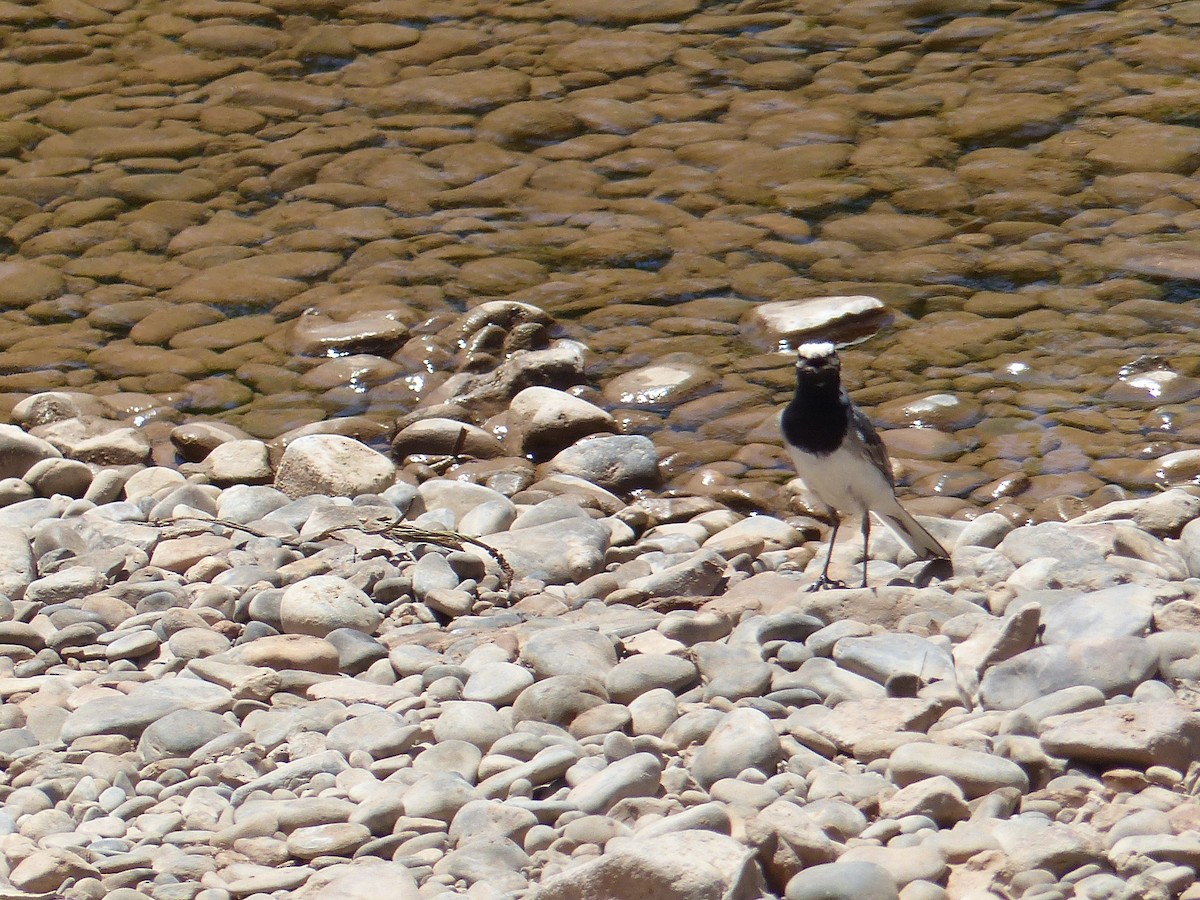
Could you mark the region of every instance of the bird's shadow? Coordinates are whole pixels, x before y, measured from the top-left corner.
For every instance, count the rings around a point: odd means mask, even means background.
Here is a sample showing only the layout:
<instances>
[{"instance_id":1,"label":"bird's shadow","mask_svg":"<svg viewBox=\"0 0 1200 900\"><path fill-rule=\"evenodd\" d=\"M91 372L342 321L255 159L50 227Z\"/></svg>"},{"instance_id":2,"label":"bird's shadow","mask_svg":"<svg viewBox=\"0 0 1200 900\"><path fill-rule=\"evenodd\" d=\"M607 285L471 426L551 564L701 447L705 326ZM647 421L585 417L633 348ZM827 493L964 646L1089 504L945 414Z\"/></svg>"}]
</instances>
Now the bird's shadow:
<instances>
[{"instance_id":1,"label":"bird's shadow","mask_svg":"<svg viewBox=\"0 0 1200 900\"><path fill-rule=\"evenodd\" d=\"M897 577L888 582L889 586L908 586L923 588L930 586L933 582L947 579L953 576L953 568L950 560L945 558L936 558L927 561L911 579Z\"/></svg>"}]
</instances>

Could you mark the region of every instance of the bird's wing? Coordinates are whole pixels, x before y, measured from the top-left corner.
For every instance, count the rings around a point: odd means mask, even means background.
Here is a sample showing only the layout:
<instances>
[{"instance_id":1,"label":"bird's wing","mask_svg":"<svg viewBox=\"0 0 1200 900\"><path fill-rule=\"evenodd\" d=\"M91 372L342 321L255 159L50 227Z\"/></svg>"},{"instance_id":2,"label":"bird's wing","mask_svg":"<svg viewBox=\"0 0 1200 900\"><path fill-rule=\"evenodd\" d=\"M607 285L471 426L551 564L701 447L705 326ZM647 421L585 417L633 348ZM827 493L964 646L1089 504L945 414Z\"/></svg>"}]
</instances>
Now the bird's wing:
<instances>
[{"instance_id":1,"label":"bird's wing","mask_svg":"<svg viewBox=\"0 0 1200 900\"><path fill-rule=\"evenodd\" d=\"M884 444L872 424L863 412L844 395L850 411L848 426L848 439L857 441L863 446L871 460L886 476L889 483L894 487L894 474L892 464Z\"/></svg>"}]
</instances>

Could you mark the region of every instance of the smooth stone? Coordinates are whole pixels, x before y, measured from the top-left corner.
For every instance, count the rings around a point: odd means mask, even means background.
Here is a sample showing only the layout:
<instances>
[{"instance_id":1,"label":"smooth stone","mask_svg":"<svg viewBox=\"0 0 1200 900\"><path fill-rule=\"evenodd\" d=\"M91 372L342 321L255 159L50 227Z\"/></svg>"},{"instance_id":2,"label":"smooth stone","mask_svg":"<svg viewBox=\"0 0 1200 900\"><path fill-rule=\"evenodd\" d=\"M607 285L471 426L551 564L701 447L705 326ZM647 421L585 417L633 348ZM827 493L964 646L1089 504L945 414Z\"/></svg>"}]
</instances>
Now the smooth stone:
<instances>
[{"instance_id":1,"label":"smooth stone","mask_svg":"<svg viewBox=\"0 0 1200 900\"><path fill-rule=\"evenodd\" d=\"M456 525L466 515L478 507L489 503L498 504L512 511L515 517L515 509L511 501L502 494L486 486L468 482L444 479L432 479L422 483L417 489L417 496L408 511L408 517L413 518L428 510L442 508L450 509L454 513Z\"/></svg>"},{"instance_id":2,"label":"smooth stone","mask_svg":"<svg viewBox=\"0 0 1200 900\"><path fill-rule=\"evenodd\" d=\"M503 715L489 704L477 701L462 700L458 701L446 701L441 704L441 712L433 724L433 733L436 740L461 740L475 745L485 752L500 738L510 733L511 728Z\"/></svg>"},{"instance_id":3,"label":"smooth stone","mask_svg":"<svg viewBox=\"0 0 1200 900\"><path fill-rule=\"evenodd\" d=\"M273 472L270 462L268 447L264 442L252 439L226 441L212 449L204 459L203 466L213 484L225 487L237 485L264 485L273 481Z\"/></svg>"},{"instance_id":4,"label":"smooth stone","mask_svg":"<svg viewBox=\"0 0 1200 900\"><path fill-rule=\"evenodd\" d=\"M264 518L271 513L287 505L291 501L287 496L273 487L262 485L233 485L222 490L218 503L218 517L242 524L247 524Z\"/></svg>"},{"instance_id":5,"label":"smooth stone","mask_svg":"<svg viewBox=\"0 0 1200 900\"><path fill-rule=\"evenodd\" d=\"M287 849L292 856L301 859L310 860L320 856L350 856L360 847L370 839L371 833L364 825L350 823L330 823L297 828L287 836Z\"/></svg>"},{"instance_id":6,"label":"smooth stone","mask_svg":"<svg viewBox=\"0 0 1200 900\"><path fill-rule=\"evenodd\" d=\"M1146 633L1151 623L1156 599L1155 592L1145 585L1126 584L1083 594L1049 606L1042 612L1043 639L1046 644L1065 644L1072 640L1126 636L1139 636Z\"/></svg>"},{"instance_id":7,"label":"smooth stone","mask_svg":"<svg viewBox=\"0 0 1200 900\"><path fill-rule=\"evenodd\" d=\"M608 382L603 389L604 396L614 406L653 409L666 409L694 399L716 389L718 382L717 375L705 366L700 358L691 354L668 354L656 362L617 376Z\"/></svg>"},{"instance_id":8,"label":"smooth stone","mask_svg":"<svg viewBox=\"0 0 1200 900\"><path fill-rule=\"evenodd\" d=\"M460 583L460 579L450 566L444 554L436 552L426 552L411 570L413 593L418 600L426 601L429 594L434 591L456 589Z\"/></svg>"},{"instance_id":9,"label":"smooth stone","mask_svg":"<svg viewBox=\"0 0 1200 900\"><path fill-rule=\"evenodd\" d=\"M333 575L318 575L303 579L285 588L280 601L280 619L284 632L322 637L339 628L349 628L368 633L374 630L384 617L367 594L344 579Z\"/></svg>"},{"instance_id":10,"label":"smooth stone","mask_svg":"<svg viewBox=\"0 0 1200 900\"><path fill-rule=\"evenodd\" d=\"M1062 689L1082 685L1095 687L1108 696L1129 692L1152 675L1158 664L1157 656L1145 639L1137 637L1110 638L1073 641L1063 644L1034 647L989 668L984 674L979 687L980 702L987 709L1015 709L1023 704Z\"/></svg>"},{"instance_id":11,"label":"smooth stone","mask_svg":"<svg viewBox=\"0 0 1200 900\"><path fill-rule=\"evenodd\" d=\"M955 681L954 662L948 652L942 647L917 635L909 634L884 634L861 637L846 637L838 641L833 648L833 659L841 668L883 684L895 675L915 675L924 683L936 681Z\"/></svg>"},{"instance_id":12,"label":"smooth stone","mask_svg":"<svg viewBox=\"0 0 1200 900\"><path fill-rule=\"evenodd\" d=\"M521 661L529 667L539 680L557 675L578 675L603 680L617 663L616 651L610 638L593 629L569 627L548 628L537 633L525 641L521 649Z\"/></svg>"},{"instance_id":13,"label":"smooth stone","mask_svg":"<svg viewBox=\"0 0 1200 900\"><path fill-rule=\"evenodd\" d=\"M585 862L543 882L533 895L537 900L576 900L587 897L623 897L635 886L644 896L670 900L693 900L697 898L756 897L768 895L761 873L743 844L729 836L706 830L688 830L669 833L642 840L635 836L614 839L599 858Z\"/></svg>"},{"instance_id":14,"label":"smooth stone","mask_svg":"<svg viewBox=\"0 0 1200 900\"><path fill-rule=\"evenodd\" d=\"M612 532L603 524L587 518L565 520L487 536L484 543L503 554L518 578L524 577L539 580L552 585L578 583L600 571L604 564L604 553L607 549Z\"/></svg>"},{"instance_id":15,"label":"smooth stone","mask_svg":"<svg viewBox=\"0 0 1200 900\"><path fill-rule=\"evenodd\" d=\"M479 701L498 707L511 705L523 690L535 681L534 675L525 667L505 661L498 661L481 666L471 674L463 688L463 699L469 701Z\"/></svg>"},{"instance_id":16,"label":"smooth stone","mask_svg":"<svg viewBox=\"0 0 1200 900\"><path fill-rule=\"evenodd\" d=\"M387 489L395 479L396 467L391 460L354 439L339 435L320 434L300 437L288 444L277 467L274 487L292 499L312 494L353 497L364 494L378 494Z\"/></svg>"},{"instance_id":17,"label":"smooth stone","mask_svg":"<svg viewBox=\"0 0 1200 900\"><path fill-rule=\"evenodd\" d=\"M238 732L238 728L221 715L203 710L178 709L153 722L143 731L138 744L138 753L149 763L160 759L188 756L200 747L221 736Z\"/></svg>"},{"instance_id":18,"label":"smooth stone","mask_svg":"<svg viewBox=\"0 0 1200 900\"><path fill-rule=\"evenodd\" d=\"M940 775L946 776L962 789L964 795L969 799L980 797L1000 788L1015 787L1023 793L1029 789L1029 778L1016 763L984 752L941 744L915 742L902 745L892 752L888 762L889 777L897 784L903 787L918 781Z\"/></svg>"},{"instance_id":19,"label":"smooth stone","mask_svg":"<svg viewBox=\"0 0 1200 900\"><path fill-rule=\"evenodd\" d=\"M641 435L614 435L583 439L557 453L544 467L547 473L578 477L611 491L617 492L655 486L660 482L657 450L649 439Z\"/></svg>"},{"instance_id":20,"label":"smooth stone","mask_svg":"<svg viewBox=\"0 0 1200 900\"><path fill-rule=\"evenodd\" d=\"M0 593L13 599L21 599L28 585L35 579L36 566L29 540L20 528L9 526L0 526Z\"/></svg>"},{"instance_id":21,"label":"smooth stone","mask_svg":"<svg viewBox=\"0 0 1200 900\"><path fill-rule=\"evenodd\" d=\"M356 750L363 750L375 759L387 758L410 750L420 738L419 730L416 726L407 724L397 713L385 710L375 710L351 717L329 729L326 738L326 745L348 757Z\"/></svg>"},{"instance_id":22,"label":"smooth stone","mask_svg":"<svg viewBox=\"0 0 1200 900\"><path fill-rule=\"evenodd\" d=\"M787 900L857 900L868 897L880 900L898 900L900 894L895 880L885 868L873 862L848 860L844 862L826 863L807 867L793 876L787 883L784 895Z\"/></svg>"},{"instance_id":23,"label":"smooth stone","mask_svg":"<svg viewBox=\"0 0 1200 900\"><path fill-rule=\"evenodd\" d=\"M86 702L70 713L62 726L62 740L69 744L81 738L104 734L109 735L115 734L137 739L148 726L185 705L182 701L165 697L154 698L125 695L120 697L106 697Z\"/></svg>"},{"instance_id":24,"label":"smooth stone","mask_svg":"<svg viewBox=\"0 0 1200 900\"><path fill-rule=\"evenodd\" d=\"M0 478L22 478L35 464L45 460L62 458L63 454L51 443L29 434L15 425L0 425L0 458L4 462L0 466Z\"/></svg>"},{"instance_id":25,"label":"smooth stone","mask_svg":"<svg viewBox=\"0 0 1200 900\"><path fill-rule=\"evenodd\" d=\"M96 868L70 849L34 849L14 866L9 877L12 884L21 891L37 895L48 893L57 893L68 879L77 880L97 877L99 873Z\"/></svg>"},{"instance_id":26,"label":"smooth stone","mask_svg":"<svg viewBox=\"0 0 1200 900\"><path fill-rule=\"evenodd\" d=\"M475 788L456 773L431 773L422 776L403 796L404 815L416 818L436 819L449 824L461 808L473 800L481 799Z\"/></svg>"},{"instance_id":27,"label":"smooth stone","mask_svg":"<svg viewBox=\"0 0 1200 900\"><path fill-rule=\"evenodd\" d=\"M713 642L702 642L691 646L693 657L704 680L704 698L722 697L732 700L761 695L772 682L771 667L761 659L757 653L745 647Z\"/></svg>"},{"instance_id":28,"label":"smooth stone","mask_svg":"<svg viewBox=\"0 0 1200 900\"><path fill-rule=\"evenodd\" d=\"M622 660L606 674L606 688L611 698L618 703L629 704L645 693L657 689L665 689L677 694L694 684L698 677L696 666L686 658L664 654L638 654Z\"/></svg>"},{"instance_id":29,"label":"smooth stone","mask_svg":"<svg viewBox=\"0 0 1200 900\"><path fill-rule=\"evenodd\" d=\"M928 846L890 846L882 847L862 845L847 849L838 863L865 862L874 863L887 871L898 884L903 886L914 880L939 881L945 877L947 869L946 861L936 849Z\"/></svg>"},{"instance_id":30,"label":"smooth stone","mask_svg":"<svg viewBox=\"0 0 1200 900\"><path fill-rule=\"evenodd\" d=\"M351 768L343 755L333 750L326 750L282 764L266 774L253 779L235 789L228 801L236 806L257 790L271 791L280 788L291 790L308 784L313 777L321 774L336 775Z\"/></svg>"},{"instance_id":31,"label":"smooth stone","mask_svg":"<svg viewBox=\"0 0 1200 900\"><path fill-rule=\"evenodd\" d=\"M305 891L312 891L312 900L421 900L416 881L407 867L401 863L379 860L368 857L347 865L327 866L310 877L305 884Z\"/></svg>"},{"instance_id":32,"label":"smooth stone","mask_svg":"<svg viewBox=\"0 0 1200 900\"><path fill-rule=\"evenodd\" d=\"M512 718L514 722L532 721L543 722L565 727L579 714L608 701L607 693L599 680L580 675L559 675L543 679L532 684L519 695L512 707Z\"/></svg>"},{"instance_id":33,"label":"smooth stone","mask_svg":"<svg viewBox=\"0 0 1200 900\"><path fill-rule=\"evenodd\" d=\"M779 737L767 716L757 710L739 707L723 716L696 754L692 767L693 777L706 789L722 778L732 778L748 768L754 768L767 774L774 774L782 749Z\"/></svg>"},{"instance_id":34,"label":"smooth stone","mask_svg":"<svg viewBox=\"0 0 1200 900\"><path fill-rule=\"evenodd\" d=\"M392 455L401 460L410 455L449 455L461 453L477 459L492 459L506 455L508 451L496 437L476 426L444 418L425 418L406 426L396 436L392 444Z\"/></svg>"},{"instance_id":35,"label":"smooth stone","mask_svg":"<svg viewBox=\"0 0 1200 900\"><path fill-rule=\"evenodd\" d=\"M756 304L740 323L748 338L764 349L775 350L788 346L797 346L810 336L828 334L830 328L843 327L857 321L881 318L886 314L886 306L876 297L860 296L832 296L762 303Z\"/></svg>"},{"instance_id":36,"label":"smooth stone","mask_svg":"<svg viewBox=\"0 0 1200 900\"><path fill-rule=\"evenodd\" d=\"M283 669L291 669L331 674L339 673L339 657L337 649L327 640L303 634L283 634L266 636L240 646L242 660L246 665Z\"/></svg>"},{"instance_id":37,"label":"smooth stone","mask_svg":"<svg viewBox=\"0 0 1200 900\"><path fill-rule=\"evenodd\" d=\"M652 753L636 753L610 764L571 789L566 800L585 812L596 814L605 814L618 802L629 797L651 797L658 793L663 766L661 760Z\"/></svg>"},{"instance_id":38,"label":"smooth stone","mask_svg":"<svg viewBox=\"0 0 1200 900\"><path fill-rule=\"evenodd\" d=\"M479 767L483 754L479 747L465 741L457 740L442 740L419 753L413 760L414 770L422 772L450 772L458 774L471 784L476 784L479 772Z\"/></svg>"},{"instance_id":39,"label":"smooth stone","mask_svg":"<svg viewBox=\"0 0 1200 900\"><path fill-rule=\"evenodd\" d=\"M626 586L631 590L643 592L652 597L681 596L712 596L725 573L725 559L718 553L712 550L704 550L694 554L687 559L659 571L630 580Z\"/></svg>"},{"instance_id":40,"label":"smooth stone","mask_svg":"<svg viewBox=\"0 0 1200 900\"><path fill-rule=\"evenodd\" d=\"M883 801L880 806L880 814L887 818L898 819L911 815L925 816L942 826L949 826L970 816L970 809L965 800L962 789L947 776L937 775L911 783Z\"/></svg>"},{"instance_id":41,"label":"smooth stone","mask_svg":"<svg viewBox=\"0 0 1200 900\"><path fill-rule=\"evenodd\" d=\"M511 401L508 412L509 431L506 440L514 444L517 452L538 461L548 459L580 439L599 432L612 432L617 430L615 421L611 414L584 400L562 391L547 387L533 386L520 391Z\"/></svg>"},{"instance_id":42,"label":"smooth stone","mask_svg":"<svg viewBox=\"0 0 1200 900\"><path fill-rule=\"evenodd\" d=\"M1162 765L1184 773L1200 749L1200 716L1187 706L1174 701L1152 701L1106 706L1046 717L1039 724L1039 736L1046 753L1095 765L1122 765L1142 767Z\"/></svg>"}]
</instances>

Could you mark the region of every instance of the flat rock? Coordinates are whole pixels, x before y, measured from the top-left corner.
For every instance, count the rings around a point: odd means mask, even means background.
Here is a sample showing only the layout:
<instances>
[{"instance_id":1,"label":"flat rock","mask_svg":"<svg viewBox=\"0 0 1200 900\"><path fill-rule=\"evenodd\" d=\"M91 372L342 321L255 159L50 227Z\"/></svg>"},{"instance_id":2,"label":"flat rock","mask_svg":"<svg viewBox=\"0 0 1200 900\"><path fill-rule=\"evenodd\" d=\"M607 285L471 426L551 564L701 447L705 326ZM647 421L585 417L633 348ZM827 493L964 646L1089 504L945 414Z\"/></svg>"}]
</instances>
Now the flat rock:
<instances>
[{"instance_id":1,"label":"flat rock","mask_svg":"<svg viewBox=\"0 0 1200 900\"><path fill-rule=\"evenodd\" d=\"M1150 627L1156 598L1154 590L1144 585L1127 584L1086 593L1049 606L1042 611L1043 639L1046 644L1064 644L1073 640L1144 635Z\"/></svg>"},{"instance_id":2,"label":"flat rock","mask_svg":"<svg viewBox=\"0 0 1200 900\"><path fill-rule=\"evenodd\" d=\"M830 333L845 332L849 326L872 322L878 323L886 318L887 309L883 302L874 297L858 295L818 297L756 304L742 320L741 325L747 338L763 349L774 350L797 346L807 340L819 337L826 338Z\"/></svg>"},{"instance_id":3,"label":"flat rock","mask_svg":"<svg viewBox=\"0 0 1200 900\"><path fill-rule=\"evenodd\" d=\"M1200 752L1200 716L1186 705L1172 701L1159 701L1112 705L1052 716L1040 721L1039 734L1043 746L1048 754L1095 765L1122 765L1142 767L1164 765L1183 773Z\"/></svg>"},{"instance_id":4,"label":"flat rock","mask_svg":"<svg viewBox=\"0 0 1200 900\"><path fill-rule=\"evenodd\" d=\"M1108 696L1130 692L1140 683L1151 676L1158 664L1157 656L1145 639L1137 637L1116 637L1074 641L1064 644L1034 647L989 668L980 681L979 697L983 707L993 709L1014 709L1027 702L1065 688L1082 685L1095 687Z\"/></svg>"},{"instance_id":5,"label":"flat rock","mask_svg":"<svg viewBox=\"0 0 1200 900\"><path fill-rule=\"evenodd\" d=\"M608 546L612 531L604 525L588 518L574 518L567 521L560 521L486 536L485 542L503 554L518 577L534 578L549 584L578 583L600 571L604 564L604 553Z\"/></svg>"},{"instance_id":6,"label":"flat rock","mask_svg":"<svg viewBox=\"0 0 1200 900\"><path fill-rule=\"evenodd\" d=\"M899 747L890 755L888 767L889 777L902 787L927 778L943 774L960 787L967 798L975 799L1003 787L1016 787L1023 793L1029 789L1029 778L1016 763L984 752L942 744L924 743L909 743Z\"/></svg>"}]
</instances>

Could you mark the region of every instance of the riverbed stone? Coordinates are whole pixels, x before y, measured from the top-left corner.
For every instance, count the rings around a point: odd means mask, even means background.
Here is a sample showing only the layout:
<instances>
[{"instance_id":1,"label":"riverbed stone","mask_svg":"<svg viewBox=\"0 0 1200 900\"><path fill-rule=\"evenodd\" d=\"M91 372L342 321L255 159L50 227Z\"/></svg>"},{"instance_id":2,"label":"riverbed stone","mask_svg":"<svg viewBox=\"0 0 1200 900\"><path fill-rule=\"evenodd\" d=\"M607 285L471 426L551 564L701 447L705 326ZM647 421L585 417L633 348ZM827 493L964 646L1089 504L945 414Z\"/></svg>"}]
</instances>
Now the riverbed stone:
<instances>
[{"instance_id":1,"label":"riverbed stone","mask_svg":"<svg viewBox=\"0 0 1200 900\"><path fill-rule=\"evenodd\" d=\"M299 581L285 589L280 599L279 611L280 621L285 631L292 634L308 635L320 638L339 628L350 628L369 633L379 624L383 616L364 592L346 580L332 575L317 575Z\"/></svg>"},{"instance_id":2,"label":"riverbed stone","mask_svg":"<svg viewBox=\"0 0 1200 900\"><path fill-rule=\"evenodd\" d=\"M275 474L275 487L290 498L297 498L312 494L353 497L362 494L380 493L391 485L395 476L395 465L388 458L353 439L337 435L310 435L291 441L285 450Z\"/></svg>"}]
</instances>

